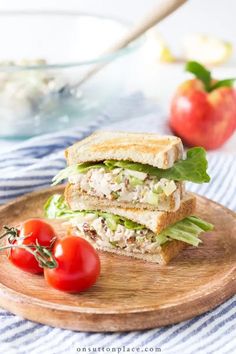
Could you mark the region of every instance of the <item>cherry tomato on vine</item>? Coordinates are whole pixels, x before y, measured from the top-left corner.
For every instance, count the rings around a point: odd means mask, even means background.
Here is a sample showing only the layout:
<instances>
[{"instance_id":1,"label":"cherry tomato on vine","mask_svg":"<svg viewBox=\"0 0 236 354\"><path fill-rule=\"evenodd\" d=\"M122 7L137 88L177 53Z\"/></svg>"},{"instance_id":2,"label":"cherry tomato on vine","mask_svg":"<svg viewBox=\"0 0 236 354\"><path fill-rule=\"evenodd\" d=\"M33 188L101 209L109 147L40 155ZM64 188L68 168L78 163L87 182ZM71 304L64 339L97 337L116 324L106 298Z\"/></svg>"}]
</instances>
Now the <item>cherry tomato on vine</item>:
<instances>
[{"instance_id":1,"label":"cherry tomato on vine","mask_svg":"<svg viewBox=\"0 0 236 354\"><path fill-rule=\"evenodd\" d=\"M96 281L100 273L100 261L97 252L89 242L82 238L77 236L65 236L65 237L56 241L52 250L52 254L58 266L52 269L44 268L44 276L48 284L56 289L68 292L79 292L90 288Z\"/></svg>"},{"instance_id":2,"label":"cherry tomato on vine","mask_svg":"<svg viewBox=\"0 0 236 354\"><path fill-rule=\"evenodd\" d=\"M16 229L12 228L8 228L8 230L12 230L12 233L9 232L8 244L5 246L14 246L8 250L8 257L11 262L16 266L21 269L27 272L37 274L43 273L43 269L34 253L36 244L49 248L52 243L55 236L55 232L51 225L40 219L30 219L25 221ZM11 236L15 232L12 242L9 240ZM6 234L7 234L7 226L5 227Z\"/></svg>"}]
</instances>

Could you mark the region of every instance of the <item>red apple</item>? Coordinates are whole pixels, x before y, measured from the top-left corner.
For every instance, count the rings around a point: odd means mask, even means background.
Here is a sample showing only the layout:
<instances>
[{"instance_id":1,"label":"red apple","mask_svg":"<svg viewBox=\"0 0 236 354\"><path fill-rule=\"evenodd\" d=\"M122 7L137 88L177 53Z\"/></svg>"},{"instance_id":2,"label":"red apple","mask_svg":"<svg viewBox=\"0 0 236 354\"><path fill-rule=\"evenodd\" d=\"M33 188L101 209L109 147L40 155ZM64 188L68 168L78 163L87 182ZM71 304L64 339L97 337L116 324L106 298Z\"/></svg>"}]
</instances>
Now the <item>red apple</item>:
<instances>
[{"instance_id":1,"label":"red apple","mask_svg":"<svg viewBox=\"0 0 236 354\"><path fill-rule=\"evenodd\" d=\"M209 71L208 71L198 63L194 62L189 62L186 69L194 74L198 78L186 81L179 86L171 104L171 109L169 125L175 134L182 138L185 143L190 146L201 146L207 149L214 149L218 148L225 143L228 138L233 134L236 128L236 91L232 86L235 79L229 79L218 81L212 79Z\"/></svg>"}]
</instances>

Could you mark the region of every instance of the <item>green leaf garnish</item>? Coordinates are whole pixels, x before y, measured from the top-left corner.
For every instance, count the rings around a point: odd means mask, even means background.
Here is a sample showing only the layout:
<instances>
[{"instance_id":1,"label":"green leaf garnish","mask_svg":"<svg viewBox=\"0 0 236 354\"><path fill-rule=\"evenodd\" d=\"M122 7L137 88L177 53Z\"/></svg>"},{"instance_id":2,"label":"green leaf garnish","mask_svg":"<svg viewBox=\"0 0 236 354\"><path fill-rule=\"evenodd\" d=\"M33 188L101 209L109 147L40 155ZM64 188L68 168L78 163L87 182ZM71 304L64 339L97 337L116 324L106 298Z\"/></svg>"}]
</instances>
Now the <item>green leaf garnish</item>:
<instances>
[{"instance_id":1,"label":"green leaf garnish","mask_svg":"<svg viewBox=\"0 0 236 354\"><path fill-rule=\"evenodd\" d=\"M205 87L206 91L209 91L210 89L212 79L211 76L211 72L207 70L204 66L199 63L195 61L190 61L186 63L185 70L195 75L195 77L202 81Z\"/></svg>"},{"instance_id":2,"label":"green leaf garnish","mask_svg":"<svg viewBox=\"0 0 236 354\"><path fill-rule=\"evenodd\" d=\"M201 64L195 61L190 61L186 63L185 69L186 71L191 73L204 84L205 89L208 93L216 89L223 87L231 87L233 86L236 79L236 78L231 78L217 81L216 83L212 84L212 79L211 72L208 70Z\"/></svg>"},{"instance_id":3,"label":"green leaf garnish","mask_svg":"<svg viewBox=\"0 0 236 354\"><path fill-rule=\"evenodd\" d=\"M219 88L224 87L233 87L235 82L236 78L230 78L228 79L220 80L216 82L216 83L211 86L210 91L212 91Z\"/></svg>"}]
</instances>

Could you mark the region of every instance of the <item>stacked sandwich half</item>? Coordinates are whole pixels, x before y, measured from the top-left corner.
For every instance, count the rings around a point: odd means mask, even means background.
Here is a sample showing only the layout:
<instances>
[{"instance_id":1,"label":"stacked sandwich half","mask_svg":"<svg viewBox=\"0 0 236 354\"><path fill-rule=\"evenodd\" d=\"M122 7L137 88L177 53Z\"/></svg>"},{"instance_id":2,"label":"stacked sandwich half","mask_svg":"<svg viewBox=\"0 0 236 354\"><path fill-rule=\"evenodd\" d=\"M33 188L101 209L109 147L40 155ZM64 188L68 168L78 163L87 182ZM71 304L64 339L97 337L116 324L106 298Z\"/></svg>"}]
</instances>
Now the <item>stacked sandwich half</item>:
<instances>
[{"instance_id":1,"label":"stacked sandwich half","mask_svg":"<svg viewBox=\"0 0 236 354\"><path fill-rule=\"evenodd\" d=\"M205 152L202 148L191 148L185 157L182 143L179 138L171 136L161 136L154 134L125 133L121 132L98 132L67 149L66 154L68 167L57 175L54 179L55 184L68 177L68 183L66 187L64 196L56 195L50 198L45 206L48 218L62 218L69 221L75 233L87 239L98 249L162 264L166 264L187 245L198 246L201 241L198 237L201 233L212 229L212 225L194 215L196 203L195 197L185 191L184 181L189 181L197 183L209 182Z\"/></svg>"}]
</instances>

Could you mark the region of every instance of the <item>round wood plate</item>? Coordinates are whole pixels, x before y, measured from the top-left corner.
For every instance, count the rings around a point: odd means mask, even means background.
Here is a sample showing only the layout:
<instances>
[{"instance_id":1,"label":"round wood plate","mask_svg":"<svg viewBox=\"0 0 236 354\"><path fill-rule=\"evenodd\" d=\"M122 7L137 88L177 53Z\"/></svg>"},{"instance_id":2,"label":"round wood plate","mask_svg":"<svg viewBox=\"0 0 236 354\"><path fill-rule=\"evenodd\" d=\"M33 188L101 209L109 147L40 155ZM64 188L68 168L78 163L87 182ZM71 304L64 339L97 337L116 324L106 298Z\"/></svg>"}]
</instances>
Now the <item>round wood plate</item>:
<instances>
[{"instance_id":1,"label":"round wood plate","mask_svg":"<svg viewBox=\"0 0 236 354\"><path fill-rule=\"evenodd\" d=\"M25 273L11 265L4 255L0 257L0 306L16 314L37 322L53 326L75 330L92 331L122 331L146 329L171 324L185 320L205 312L215 307L236 293L236 218L233 212L203 197L197 196L197 214L215 225L214 231L205 234L203 244L198 248L189 248L185 250L167 266L161 266L129 258L101 252L102 273L98 281L89 291L77 294L69 294L54 290L46 285L42 276L32 275ZM29 217L43 217L43 204L52 193L64 191L62 186L26 195L0 208L0 226L16 224ZM52 222L59 235L64 235L65 227L58 221Z\"/></svg>"}]
</instances>

